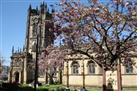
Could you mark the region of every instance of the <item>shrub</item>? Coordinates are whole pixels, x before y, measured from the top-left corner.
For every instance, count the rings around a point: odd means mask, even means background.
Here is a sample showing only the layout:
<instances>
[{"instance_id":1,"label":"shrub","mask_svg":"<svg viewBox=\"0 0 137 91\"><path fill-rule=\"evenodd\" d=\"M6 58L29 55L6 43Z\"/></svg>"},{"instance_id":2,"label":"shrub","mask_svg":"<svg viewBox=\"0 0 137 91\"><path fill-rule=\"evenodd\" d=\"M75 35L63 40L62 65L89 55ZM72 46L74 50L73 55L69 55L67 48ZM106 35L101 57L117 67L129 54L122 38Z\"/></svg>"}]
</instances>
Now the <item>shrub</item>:
<instances>
[{"instance_id":1,"label":"shrub","mask_svg":"<svg viewBox=\"0 0 137 91\"><path fill-rule=\"evenodd\" d=\"M42 89L38 89L37 91L50 91L46 88L40 88Z\"/></svg>"}]
</instances>

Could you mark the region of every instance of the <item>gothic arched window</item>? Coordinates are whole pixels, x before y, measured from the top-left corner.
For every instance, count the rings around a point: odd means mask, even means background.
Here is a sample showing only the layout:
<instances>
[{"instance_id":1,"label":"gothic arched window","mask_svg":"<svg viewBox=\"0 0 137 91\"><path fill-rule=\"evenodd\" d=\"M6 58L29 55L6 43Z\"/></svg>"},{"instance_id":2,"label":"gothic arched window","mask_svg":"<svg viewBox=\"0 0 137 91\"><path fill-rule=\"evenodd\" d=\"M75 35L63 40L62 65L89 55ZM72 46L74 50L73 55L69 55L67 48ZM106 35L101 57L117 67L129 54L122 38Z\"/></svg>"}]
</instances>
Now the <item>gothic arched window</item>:
<instances>
[{"instance_id":1,"label":"gothic arched window","mask_svg":"<svg viewBox=\"0 0 137 91\"><path fill-rule=\"evenodd\" d=\"M130 59L132 58L127 58L124 62L125 69L125 73L129 74L133 73L133 60Z\"/></svg>"},{"instance_id":2,"label":"gothic arched window","mask_svg":"<svg viewBox=\"0 0 137 91\"><path fill-rule=\"evenodd\" d=\"M125 69L126 73L133 73L133 66L129 65L131 66L125 66Z\"/></svg>"},{"instance_id":3,"label":"gothic arched window","mask_svg":"<svg viewBox=\"0 0 137 91\"><path fill-rule=\"evenodd\" d=\"M89 61L87 65L87 70L89 74L95 74L95 63L91 61Z\"/></svg>"},{"instance_id":4,"label":"gothic arched window","mask_svg":"<svg viewBox=\"0 0 137 91\"><path fill-rule=\"evenodd\" d=\"M74 62L76 61L72 62L71 66L72 68L71 72L73 73L71 74L78 74L79 72L79 66L78 62Z\"/></svg>"},{"instance_id":5,"label":"gothic arched window","mask_svg":"<svg viewBox=\"0 0 137 91\"><path fill-rule=\"evenodd\" d=\"M125 73L130 73L128 74L133 73L133 61L129 58L125 60L125 65L124 63L125 67Z\"/></svg>"}]
</instances>

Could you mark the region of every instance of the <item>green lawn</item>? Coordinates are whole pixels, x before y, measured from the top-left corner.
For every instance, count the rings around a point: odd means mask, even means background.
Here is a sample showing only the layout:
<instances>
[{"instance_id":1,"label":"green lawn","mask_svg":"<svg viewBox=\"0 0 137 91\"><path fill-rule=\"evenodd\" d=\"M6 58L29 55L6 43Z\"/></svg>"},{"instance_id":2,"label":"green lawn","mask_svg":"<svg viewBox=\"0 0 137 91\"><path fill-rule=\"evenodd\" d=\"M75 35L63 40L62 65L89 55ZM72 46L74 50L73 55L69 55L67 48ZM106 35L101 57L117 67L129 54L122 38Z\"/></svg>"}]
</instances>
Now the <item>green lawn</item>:
<instances>
[{"instance_id":1,"label":"green lawn","mask_svg":"<svg viewBox=\"0 0 137 91\"><path fill-rule=\"evenodd\" d=\"M123 90L121 91L137 91L137 88L123 88ZM91 88L86 90L90 91L103 91L101 89L97 88Z\"/></svg>"},{"instance_id":2,"label":"green lawn","mask_svg":"<svg viewBox=\"0 0 137 91\"><path fill-rule=\"evenodd\" d=\"M65 87L61 85L42 85L44 86L40 86L36 89L38 89L38 91L67 91L69 90L65 90ZM102 91L102 89L100 88L87 88L87 91ZM137 91L137 88L123 88L123 90L121 91ZM70 88L70 91L79 91L79 89L77 88ZM25 87L28 85L24 85L21 87Z\"/></svg>"},{"instance_id":3,"label":"green lawn","mask_svg":"<svg viewBox=\"0 0 137 91\"><path fill-rule=\"evenodd\" d=\"M42 86L39 86L38 89L39 90L43 89L41 90L45 89L48 89L50 91L56 91L58 87L59 88L63 88L63 86L61 85L46 85Z\"/></svg>"},{"instance_id":4,"label":"green lawn","mask_svg":"<svg viewBox=\"0 0 137 91\"><path fill-rule=\"evenodd\" d=\"M123 88L123 91L137 91L137 88Z\"/></svg>"},{"instance_id":5,"label":"green lawn","mask_svg":"<svg viewBox=\"0 0 137 91\"><path fill-rule=\"evenodd\" d=\"M103 89L99 88L87 88L88 91L101 91Z\"/></svg>"},{"instance_id":6,"label":"green lawn","mask_svg":"<svg viewBox=\"0 0 137 91\"><path fill-rule=\"evenodd\" d=\"M47 85L45 86L41 86L37 89L44 89L45 88L49 90L50 91L54 91L52 90L56 91L58 87L59 88L66 88L61 85ZM100 88L87 88L88 91L102 91L102 89ZM123 91L137 91L137 88L123 88ZM78 91L80 90L77 88L70 88L70 91L74 91L76 89Z\"/></svg>"}]
</instances>

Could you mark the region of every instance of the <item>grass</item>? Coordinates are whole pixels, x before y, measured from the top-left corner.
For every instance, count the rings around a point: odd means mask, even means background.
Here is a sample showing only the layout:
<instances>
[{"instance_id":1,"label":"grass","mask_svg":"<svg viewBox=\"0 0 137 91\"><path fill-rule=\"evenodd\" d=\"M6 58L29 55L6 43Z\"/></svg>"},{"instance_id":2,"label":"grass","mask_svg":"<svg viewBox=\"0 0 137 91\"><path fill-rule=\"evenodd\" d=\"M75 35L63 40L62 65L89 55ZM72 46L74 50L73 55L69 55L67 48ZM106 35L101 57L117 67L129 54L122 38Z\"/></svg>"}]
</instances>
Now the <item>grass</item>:
<instances>
[{"instance_id":1,"label":"grass","mask_svg":"<svg viewBox=\"0 0 137 91\"><path fill-rule=\"evenodd\" d=\"M37 88L40 89L45 89L45 88L49 90L47 91L57 91L57 88L66 88L61 85L47 85L45 86L41 86ZM102 91L102 89L100 88L87 88L87 91ZM137 88L123 88L123 91L137 91ZM77 88L78 89L74 88L70 88L70 91L75 91L75 89L78 91L80 90ZM61 91L62 91L62 90L61 89Z\"/></svg>"},{"instance_id":2,"label":"grass","mask_svg":"<svg viewBox=\"0 0 137 91\"><path fill-rule=\"evenodd\" d=\"M121 91L137 91L137 88L123 88L123 90ZM86 89L89 91L102 91L101 88L89 88L91 89Z\"/></svg>"},{"instance_id":3,"label":"grass","mask_svg":"<svg viewBox=\"0 0 137 91\"><path fill-rule=\"evenodd\" d=\"M89 88L86 90L91 91L101 91L101 88Z\"/></svg>"},{"instance_id":4,"label":"grass","mask_svg":"<svg viewBox=\"0 0 137 91\"><path fill-rule=\"evenodd\" d=\"M137 91L137 88L123 88L123 91Z\"/></svg>"},{"instance_id":5,"label":"grass","mask_svg":"<svg viewBox=\"0 0 137 91\"><path fill-rule=\"evenodd\" d=\"M61 85L42 85L44 86L40 86L36 89L38 89L38 91L68 91L64 89L66 88L65 87ZM102 89L100 88L87 88L87 91L102 91ZM121 91L137 91L137 88L123 88L123 90ZM70 91L79 91L79 89L77 88L70 88ZM22 88L28 87L28 85L21 85Z\"/></svg>"},{"instance_id":6,"label":"grass","mask_svg":"<svg viewBox=\"0 0 137 91\"><path fill-rule=\"evenodd\" d=\"M63 86L61 85L42 85L44 86L40 86L36 89L40 90L43 89L41 90L46 89L48 89L48 91L56 91L58 87L59 88L63 88Z\"/></svg>"},{"instance_id":7,"label":"grass","mask_svg":"<svg viewBox=\"0 0 137 91\"><path fill-rule=\"evenodd\" d=\"M137 91L137 88L123 88L123 90L121 91ZM91 89L86 89L89 91L102 91L101 88L89 88Z\"/></svg>"}]
</instances>

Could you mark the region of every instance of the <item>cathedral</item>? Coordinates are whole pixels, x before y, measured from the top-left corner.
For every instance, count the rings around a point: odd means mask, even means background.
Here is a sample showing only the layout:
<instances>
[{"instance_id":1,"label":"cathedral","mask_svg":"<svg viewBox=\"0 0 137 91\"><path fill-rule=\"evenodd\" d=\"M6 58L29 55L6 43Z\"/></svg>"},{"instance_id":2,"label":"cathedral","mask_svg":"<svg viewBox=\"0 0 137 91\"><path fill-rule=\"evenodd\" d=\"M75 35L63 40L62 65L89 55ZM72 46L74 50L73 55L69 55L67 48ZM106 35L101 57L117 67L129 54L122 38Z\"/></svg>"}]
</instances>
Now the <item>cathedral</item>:
<instances>
[{"instance_id":1,"label":"cathedral","mask_svg":"<svg viewBox=\"0 0 137 91\"><path fill-rule=\"evenodd\" d=\"M31 7L31 5L29 6L28 11L27 20L26 35L25 40L25 44L23 48L23 50L14 51L14 48L12 49L11 64L9 75L9 81L12 82L25 83L29 83L33 81L34 81L35 74L35 64L37 59L37 55L39 55L42 50L54 42L54 36L53 32L49 31L51 30L53 26L52 19L52 12L54 11L50 12L47 8L47 4L45 4L44 2L39 6L41 7L36 7L35 9Z\"/></svg>"},{"instance_id":2,"label":"cathedral","mask_svg":"<svg viewBox=\"0 0 137 91\"><path fill-rule=\"evenodd\" d=\"M35 75L35 65L37 58L38 55L49 45L54 43L55 36L54 35L52 31L49 30L53 29L52 13L55 11L50 12L48 11L47 6L44 2L40 6L40 7L33 8L32 9L31 4L28 9L27 24L26 33L25 44L22 50L15 51L14 48L12 49L11 64L9 75L9 82L25 83L30 83L34 81ZM98 65L94 63L88 58L83 55L79 54L75 54L73 55L68 55L65 57L64 68L62 76L62 84L66 86L93 87L101 87L103 83L103 74L102 69ZM130 60L134 60L136 63L133 67L130 65L127 67L121 65L122 86L125 87L137 87L137 61L137 57L135 54ZM109 72L109 70L106 74L106 85L109 80L112 83L114 88L117 89L118 85L117 72ZM38 80L40 82L45 82L46 78L46 76L41 76L39 73Z\"/></svg>"}]
</instances>

